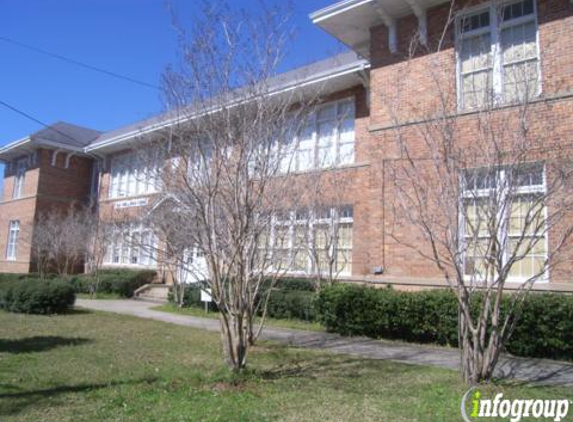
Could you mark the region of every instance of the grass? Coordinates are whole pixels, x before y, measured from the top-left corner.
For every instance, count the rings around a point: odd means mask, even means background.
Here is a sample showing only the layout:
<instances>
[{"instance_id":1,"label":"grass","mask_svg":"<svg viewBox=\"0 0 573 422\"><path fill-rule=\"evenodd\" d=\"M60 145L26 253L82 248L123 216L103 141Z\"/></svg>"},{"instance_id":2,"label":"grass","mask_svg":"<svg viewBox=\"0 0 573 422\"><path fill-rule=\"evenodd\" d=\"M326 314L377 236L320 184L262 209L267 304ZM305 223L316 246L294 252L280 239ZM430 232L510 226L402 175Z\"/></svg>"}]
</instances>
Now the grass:
<instances>
[{"instance_id":1,"label":"grass","mask_svg":"<svg viewBox=\"0 0 573 422\"><path fill-rule=\"evenodd\" d=\"M293 319L285 319L267 318L266 325L277 327L313 331L324 331L324 329L318 322L309 322ZM196 307L179 308L175 305L170 303L151 308L154 310L182 315L186 315L198 317L217 319L219 313L210 311L207 314L204 309Z\"/></svg>"},{"instance_id":2,"label":"grass","mask_svg":"<svg viewBox=\"0 0 573 422\"><path fill-rule=\"evenodd\" d=\"M239 375L229 372L222 362L218 334L159 322L112 314L83 311L77 311L68 315L54 316L35 316L0 313L0 420L10 422L132 421L136 422L175 421L388 421L459 422L459 399L466 389L456 372L435 368L364 359L285 347L263 342L249 353L249 370ZM496 387L509 397L532 398L573 398L571 389L504 385Z\"/></svg>"}]
</instances>

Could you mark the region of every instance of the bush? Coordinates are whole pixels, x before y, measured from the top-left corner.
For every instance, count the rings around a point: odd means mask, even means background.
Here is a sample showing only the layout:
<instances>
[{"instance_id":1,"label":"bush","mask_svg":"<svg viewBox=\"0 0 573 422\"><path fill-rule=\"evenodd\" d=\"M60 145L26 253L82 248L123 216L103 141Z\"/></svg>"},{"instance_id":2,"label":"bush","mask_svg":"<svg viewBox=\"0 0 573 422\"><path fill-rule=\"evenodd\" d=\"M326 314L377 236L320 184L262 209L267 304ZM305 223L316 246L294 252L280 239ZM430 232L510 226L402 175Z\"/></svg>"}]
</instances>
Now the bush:
<instances>
[{"instance_id":1,"label":"bush","mask_svg":"<svg viewBox=\"0 0 573 422\"><path fill-rule=\"evenodd\" d=\"M271 318L284 319L298 319L306 321L315 321L314 303L315 293L311 291L301 290L276 290L271 293L267 305L267 316Z\"/></svg>"},{"instance_id":2,"label":"bush","mask_svg":"<svg viewBox=\"0 0 573 422\"><path fill-rule=\"evenodd\" d=\"M307 321L314 321L315 317L314 306L314 299L316 295L314 292L314 285L311 280L306 279L284 278L276 281L270 296L267 307L267 316L272 318L287 319L299 319ZM204 308L205 304L200 299L201 295L200 291L204 283L196 283L185 286L183 307L197 307ZM271 285L271 281L267 280L263 282L262 290L267 292ZM209 305L209 309L213 311L217 311L217 306L212 301ZM173 303L173 296L170 292L169 299ZM262 315L262 310L258 313Z\"/></svg>"},{"instance_id":3,"label":"bush","mask_svg":"<svg viewBox=\"0 0 573 422\"><path fill-rule=\"evenodd\" d=\"M69 309L75 303L75 292L71 284L61 281L54 280L46 281L42 281L30 279L23 279L17 281L3 282L0 286L0 308L11 312L35 314L48 314L61 313Z\"/></svg>"},{"instance_id":4,"label":"bush","mask_svg":"<svg viewBox=\"0 0 573 422\"><path fill-rule=\"evenodd\" d=\"M328 331L345 335L402 340L412 342L457 346L458 303L454 295L450 290L435 290L415 292L399 292L389 288L377 289L369 287L346 285L338 285L333 287L322 289L315 302L316 317ZM532 293L527 297L515 330L506 347L507 351L518 356L573 360L573 297L561 294L540 294ZM502 303L502 312L509 306L509 296ZM474 304L474 313L479 308L479 298Z\"/></svg>"},{"instance_id":5,"label":"bush","mask_svg":"<svg viewBox=\"0 0 573 422\"><path fill-rule=\"evenodd\" d=\"M114 293L126 298L132 298L136 289L146 284L152 283L156 276L156 272L151 270L141 270L115 269L113 270L104 270L100 271L100 278L98 286L98 292L105 293ZM69 280L77 293L90 293L92 280L90 274L75 275Z\"/></svg>"},{"instance_id":6,"label":"bush","mask_svg":"<svg viewBox=\"0 0 573 422\"><path fill-rule=\"evenodd\" d=\"M193 283L185 286L184 290L183 301L183 307L194 307L203 308L205 307L205 303L201 301L201 289L207 286L203 283ZM210 311L218 311L216 304L210 301L208 306ZM170 291L168 298L170 302L174 302L173 295Z\"/></svg>"}]
</instances>

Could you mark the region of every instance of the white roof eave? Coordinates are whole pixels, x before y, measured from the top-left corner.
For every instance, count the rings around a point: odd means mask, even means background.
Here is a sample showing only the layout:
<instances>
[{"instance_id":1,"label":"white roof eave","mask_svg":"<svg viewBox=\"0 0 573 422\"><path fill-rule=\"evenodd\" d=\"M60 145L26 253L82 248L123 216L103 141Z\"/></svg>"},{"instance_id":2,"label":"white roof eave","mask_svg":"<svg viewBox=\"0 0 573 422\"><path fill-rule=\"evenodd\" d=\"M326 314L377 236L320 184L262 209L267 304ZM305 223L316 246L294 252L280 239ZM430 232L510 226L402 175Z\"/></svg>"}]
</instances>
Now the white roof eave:
<instances>
[{"instance_id":1,"label":"white roof eave","mask_svg":"<svg viewBox=\"0 0 573 422\"><path fill-rule=\"evenodd\" d=\"M197 118L209 113L215 112L217 110L207 110L184 117L178 116L166 120L162 122L143 127L101 142L95 142L84 149L86 153L94 152L109 147L131 140L139 136L154 132L168 127L183 120ZM302 81L298 81L284 85L268 94L270 95L276 95L303 88L316 84L357 72L370 68L370 63L366 60L362 59L353 63L347 64L330 71L315 75L311 78Z\"/></svg>"}]
</instances>

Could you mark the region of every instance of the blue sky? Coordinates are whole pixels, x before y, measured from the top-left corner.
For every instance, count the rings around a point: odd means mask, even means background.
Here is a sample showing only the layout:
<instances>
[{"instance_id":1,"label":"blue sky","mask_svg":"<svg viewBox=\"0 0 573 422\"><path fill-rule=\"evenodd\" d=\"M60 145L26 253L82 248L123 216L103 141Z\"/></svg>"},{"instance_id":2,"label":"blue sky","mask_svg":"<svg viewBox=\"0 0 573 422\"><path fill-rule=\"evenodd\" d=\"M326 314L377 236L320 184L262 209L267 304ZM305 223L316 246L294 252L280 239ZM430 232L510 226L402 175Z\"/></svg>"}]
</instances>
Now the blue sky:
<instances>
[{"instance_id":1,"label":"blue sky","mask_svg":"<svg viewBox=\"0 0 573 422\"><path fill-rule=\"evenodd\" d=\"M176 44L170 16L163 0L0 0L0 37L5 37L99 67L154 84L158 83L159 77L166 65L175 61ZM0 40L0 99L26 112L48 124L61 120L99 130L106 131L153 115L161 111L163 107L157 91L87 70L4 42ZM341 45L310 22L307 14L335 2L335 0L294 0L293 24L297 27L297 34L284 66L290 68L327 57L343 50ZM0 106L0 145L17 140L43 127ZM172 0L181 22L191 22L198 3L191 0ZM257 0L234 0L230 3L256 12Z\"/></svg>"}]
</instances>

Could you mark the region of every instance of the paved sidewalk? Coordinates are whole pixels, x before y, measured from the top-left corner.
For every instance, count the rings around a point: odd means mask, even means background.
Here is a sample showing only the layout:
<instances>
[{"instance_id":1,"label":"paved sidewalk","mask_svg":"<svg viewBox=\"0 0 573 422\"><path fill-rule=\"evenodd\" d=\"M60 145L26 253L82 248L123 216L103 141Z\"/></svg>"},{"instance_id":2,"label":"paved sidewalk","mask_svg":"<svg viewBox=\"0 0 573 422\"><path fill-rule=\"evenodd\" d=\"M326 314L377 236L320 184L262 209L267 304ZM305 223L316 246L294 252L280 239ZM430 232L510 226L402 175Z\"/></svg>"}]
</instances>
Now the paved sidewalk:
<instances>
[{"instance_id":1,"label":"paved sidewalk","mask_svg":"<svg viewBox=\"0 0 573 422\"><path fill-rule=\"evenodd\" d=\"M273 327L267 326L262 333L261 338L280 342L289 345L357 356L374 359L386 359L405 363L436 366L451 369L459 369L459 353L457 349L409 344L354 337L343 337L335 334ZM211 331L219 331L219 320L190 316L178 315L149 309L157 305L153 303L130 300L95 300L77 299L76 306L89 309L129 315ZM514 378L519 380L544 384L573 386L573 364L547 360L503 357L498 365L497 376Z\"/></svg>"}]
</instances>

